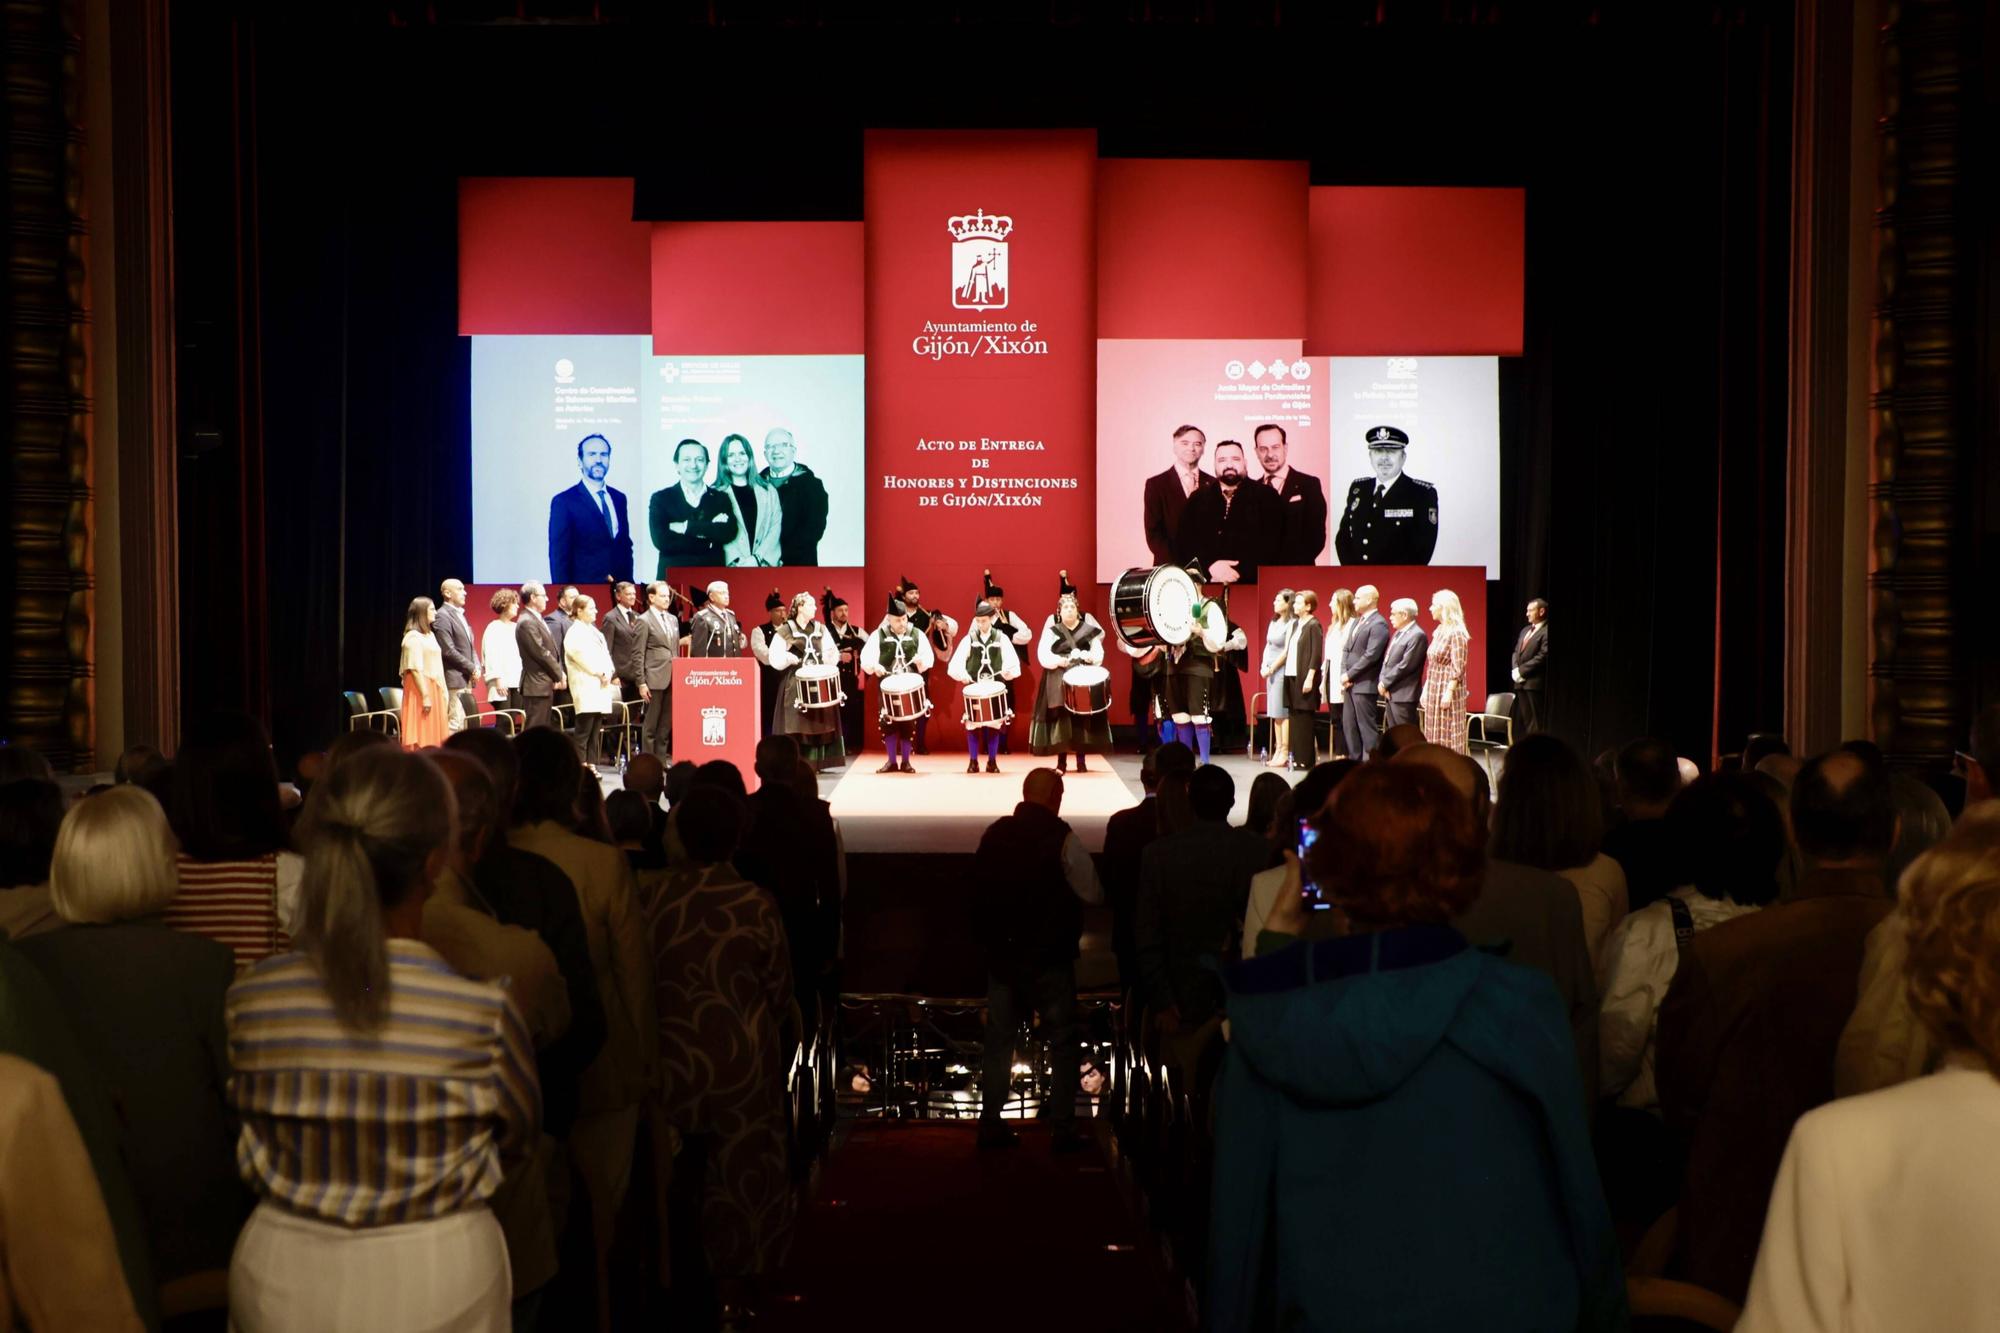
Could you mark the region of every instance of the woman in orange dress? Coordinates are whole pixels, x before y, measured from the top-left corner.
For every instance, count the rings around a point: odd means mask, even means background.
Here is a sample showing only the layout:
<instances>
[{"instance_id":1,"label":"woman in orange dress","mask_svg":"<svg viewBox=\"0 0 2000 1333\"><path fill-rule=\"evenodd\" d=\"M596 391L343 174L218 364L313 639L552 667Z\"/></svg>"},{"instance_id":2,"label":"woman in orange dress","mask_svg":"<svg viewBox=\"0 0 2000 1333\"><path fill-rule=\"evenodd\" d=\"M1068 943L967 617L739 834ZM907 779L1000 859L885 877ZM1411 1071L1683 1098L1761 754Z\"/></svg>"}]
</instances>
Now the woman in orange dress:
<instances>
[{"instance_id":1,"label":"woman in orange dress","mask_svg":"<svg viewBox=\"0 0 2000 1333\"><path fill-rule=\"evenodd\" d=\"M409 606L401 649L401 674L403 694L400 722L402 747L411 750L441 746L445 738L447 710L447 689L440 647L432 631L435 607L428 597L417 597Z\"/></svg>"}]
</instances>

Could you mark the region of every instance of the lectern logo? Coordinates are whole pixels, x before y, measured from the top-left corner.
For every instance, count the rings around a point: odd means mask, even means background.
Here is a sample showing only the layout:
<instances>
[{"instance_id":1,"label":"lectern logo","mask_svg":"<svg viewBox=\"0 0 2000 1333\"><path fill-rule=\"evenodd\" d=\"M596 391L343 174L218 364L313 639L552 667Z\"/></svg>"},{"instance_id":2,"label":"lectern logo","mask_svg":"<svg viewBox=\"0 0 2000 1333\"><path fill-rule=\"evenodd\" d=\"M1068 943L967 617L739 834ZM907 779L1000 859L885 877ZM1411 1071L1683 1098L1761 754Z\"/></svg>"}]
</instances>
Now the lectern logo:
<instances>
[{"instance_id":1,"label":"lectern logo","mask_svg":"<svg viewBox=\"0 0 2000 1333\"><path fill-rule=\"evenodd\" d=\"M953 238L952 257L952 303L955 308L985 310L1006 308L1010 283L1007 239L1014 226L1011 216L985 214L982 209L971 215L952 216L946 224Z\"/></svg>"},{"instance_id":2,"label":"lectern logo","mask_svg":"<svg viewBox=\"0 0 2000 1333\"><path fill-rule=\"evenodd\" d=\"M719 706L709 706L702 709L702 729L701 736L702 744L707 747L723 747L726 743L726 722L727 710Z\"/></svg>"}]
</instances>

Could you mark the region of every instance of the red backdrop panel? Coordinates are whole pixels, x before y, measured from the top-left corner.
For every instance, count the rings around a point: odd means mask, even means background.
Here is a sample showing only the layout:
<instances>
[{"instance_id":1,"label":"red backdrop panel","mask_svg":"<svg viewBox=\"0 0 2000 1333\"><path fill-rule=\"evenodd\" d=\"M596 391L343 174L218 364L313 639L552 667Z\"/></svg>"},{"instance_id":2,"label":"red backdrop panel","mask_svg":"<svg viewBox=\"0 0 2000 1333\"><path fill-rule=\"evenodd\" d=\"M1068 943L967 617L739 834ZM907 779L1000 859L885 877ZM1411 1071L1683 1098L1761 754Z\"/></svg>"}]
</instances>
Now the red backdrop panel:
<instances>
[{"instance_id":1,"label":"red backdrop panel","mask_svg":"<svg viewBox=\"0 0 2000 1333\"><path fill-rule=\"evenodd\" d=\"M1115 339L1164 338L1302 337L1305 331L1308 240L1308 168L1305 162L1173 159L1105 159L1097 167L1098 337Z\"/></svg>"},{"instance_id":2,"label":"red backdrop panel","mask_svg":"<svg viewBox=\"0 0 2000 1333\"><path fill-rule=\"evenodd\" d=\"M987 566L1007 592L1009 607L1036 631L1054 603L1056 570L1066 568L1091 598L1095 328L1094 233L1095 137L1091 132L880 132L867 136L864 163L867 246L869 533L868 619L873 622L900 575L920 582L926 602L966 624ZM951 220L980 212L1012 219L1003 244L981 242L982 254L1000 250L1005 305L968 309ZM957 698L938 671L931 690L940 710L929 731L933 751L962 745ZM1017 688L1016 749L1024 746L1035 670ZM1007 333L938 332L936 326L1013 326ZM1028 482L1033 489L994 487L993 482Z\"/></svg>"},{"instance_id":3,"label":"red backdrop panel","mask_svg":"<svg viewBox=\"0 0 2000 1333\"><path fill-rule=\"evenodd\" d=\"M1521 355L1523 335L1525 192L1519 189L1315 187L1310 190L1310 271L1306 352L1312 356L1389 355Z\"/></svg>"},{"instance_id":4,"label":"red backdrop panel","mask_svg":"<svg viewBox=\"0 0 2000 1333\"><path fill-rule=\"evenodd\" d=\"M625 178L465 178L459 182L459 334L639 334L649 330L650 224L632 221L632 180Z\"/></svg>"},{"instance_id":5,"label":"red backdrop panel","mask_svg":"<svg viewBox=\"0 0 2000 1333\"><path fill-rule=\"evenodd\" d=\"M1485 571L1480 567L1323 566L1315 567L1261 567L1260 580L1265 606L1254 626L1237 601L1234 617L1250 634L1253 656L1261 651L1262 635L1270 620L1268 602L1280 588L1315 591L1319 598L1318 619L1327 622L1334 590L1372 584L1380 591L1380 612L1386 617L1393 600L1408 597L1419 605L1418 623L1429 633L1434 627L1428 611L1433 593L1444 588L1459 595L1471 639L1467 671L1467 701L1469 712L1482 710L1486 696L1487 613Z\"/></svg>"},{"instance_id":6,"label":"red backdrop panel","mask_svg":"<svg viewBox=\"0 0 2000 1333\"><path fill-rule=\"evenodd\" d=\"M655 223L651 240L651 325L656 355L797 355L858 354L864 350L863 226L860 222Z\"/></svg>"}]
</instances>

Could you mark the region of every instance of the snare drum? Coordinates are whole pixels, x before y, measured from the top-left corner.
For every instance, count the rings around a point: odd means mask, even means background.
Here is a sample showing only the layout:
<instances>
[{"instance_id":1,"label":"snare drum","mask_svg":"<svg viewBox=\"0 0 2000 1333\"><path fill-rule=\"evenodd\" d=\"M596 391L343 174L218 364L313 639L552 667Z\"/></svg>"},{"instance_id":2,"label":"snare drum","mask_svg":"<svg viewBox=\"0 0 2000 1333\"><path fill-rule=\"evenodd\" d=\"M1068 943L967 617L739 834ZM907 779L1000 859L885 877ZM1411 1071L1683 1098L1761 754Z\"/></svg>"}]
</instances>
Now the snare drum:
<instances>
[{"instance_id":1,"label":"snare drum","mask_svg":"<svg viewBox=\"0 0 2000 1333\"><path fill-rule=\"evenodd\" d=\"M1062 675L1062 694L1064 706L1073 714L1090 715L1106 712L1111 704L1111 690L1109 672L1102 666L1084 664L1068 668Z\"/></svg>"},{"instance_id":2,"label":"snare drum","mask_svg":"<svg viewBox=\"0 0 2000 1333\"><path fill-rule=\"evenodd\" d=\"M967 728L986 726L1003 726L1011 717L1003 682L996 680L983 680L967 684L963 689L964 723Z\"/></svg>"},{"instance_id":3,"label":"snare drum","mask_svg":"<svg viewBox=\"0 0 2000 1333\"><path fill-rule=\"evenodd\" d=\"M1181 568L1165 565L1156 567L1127 569L1112 586L1112 606L1115 629L1123 641L1136 649L1162 645L1175 646L1186 643L1194 632L1193 609L1199 590L1191 576Z\"/></svg>"},{"instance_id":4,"label":"snare drum","mask_svg":"<svg viewBox=\"0 0 2000 1333\"><path fill-rule=\"evenodd\" d=\"M916 672L898 672L883 677L880 688L882 703L882 719L888 722L905 722L918 720L930 711L925 678Z\"/></svg>"},{"instance_id":5,"label":"snare drum","mask_svg":"<svg viewBox=\"0 0 2000 1333\"><path fill-rule=\"evenodd\" d=\"M799 691L797 706L801 711L838 706L842 701L837 666L822 664L808 664L798 667L796 674Z\"/></svg>"}]
</instances>

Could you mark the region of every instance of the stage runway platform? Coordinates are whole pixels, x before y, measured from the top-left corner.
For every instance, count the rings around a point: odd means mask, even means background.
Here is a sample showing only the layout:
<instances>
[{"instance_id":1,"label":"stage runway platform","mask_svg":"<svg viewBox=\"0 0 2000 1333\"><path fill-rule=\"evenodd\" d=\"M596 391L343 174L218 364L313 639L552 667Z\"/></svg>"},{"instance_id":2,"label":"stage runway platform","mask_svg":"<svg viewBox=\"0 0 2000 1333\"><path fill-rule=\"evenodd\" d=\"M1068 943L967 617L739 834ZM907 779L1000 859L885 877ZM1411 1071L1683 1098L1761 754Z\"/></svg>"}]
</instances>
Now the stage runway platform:
<instances>
[{"instance_id":1,"label":"stage runway platform","mask_svg":"<svg viewBox=\"0 0 2000 1333\"><path fill-rule=\"evenodd\" d=\"M940 753L914 756L915 775L877 773L885 756L876 750L853 757L846 770L820 775L821 795L830 802L849 854L973 853L985 828L1019 802L1023 777L1035 767L1053 767L1054 759L1021 754L1000 756L1000 774L967 774L965 756ZM1106 823L1112 814L1137 804L1142 796L1139 755L1092 756L1088 773L1066 773L1062 814L1091 852L1101 851ZM1248 756L1216 756L1235 780L1237 803L1232 819L1240 823L1246 810L1249 786L1258 772L1268 771Z\"/></svg>"}]
</instances>

